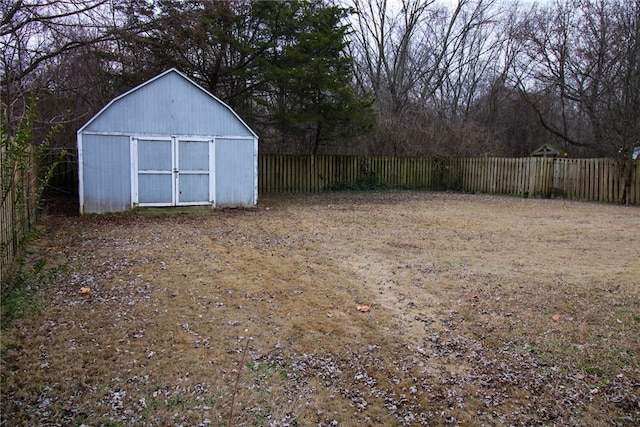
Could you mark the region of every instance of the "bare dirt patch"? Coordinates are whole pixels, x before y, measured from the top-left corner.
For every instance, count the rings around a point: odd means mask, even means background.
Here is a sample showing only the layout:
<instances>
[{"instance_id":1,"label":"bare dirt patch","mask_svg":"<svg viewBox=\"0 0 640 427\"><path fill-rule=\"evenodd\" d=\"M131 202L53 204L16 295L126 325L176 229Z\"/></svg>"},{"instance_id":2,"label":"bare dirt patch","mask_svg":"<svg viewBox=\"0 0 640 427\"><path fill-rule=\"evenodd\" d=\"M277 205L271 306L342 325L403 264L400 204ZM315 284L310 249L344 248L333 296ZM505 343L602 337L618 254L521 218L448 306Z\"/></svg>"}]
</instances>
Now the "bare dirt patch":
<instances>
[{"instance_id":1,"label":"bare dirt patch","mask_svg":"<svg viewBox=\"0 0 640 427\"><path fill-rule=\"evenodd\" d=\"M48 266L66 265L68 271L53 278L44 274L33 290L37 309L2 331L2 425L467 425L636 425L640 420L640 208L568 202L421 192L383 192L263 196L257 210L151 210L125 214L82 217L44 216L42 237L31 246L29 260L48 259ZM370 305L368 313L357 310L360 305Z\"/></svg>"}]
</instances>

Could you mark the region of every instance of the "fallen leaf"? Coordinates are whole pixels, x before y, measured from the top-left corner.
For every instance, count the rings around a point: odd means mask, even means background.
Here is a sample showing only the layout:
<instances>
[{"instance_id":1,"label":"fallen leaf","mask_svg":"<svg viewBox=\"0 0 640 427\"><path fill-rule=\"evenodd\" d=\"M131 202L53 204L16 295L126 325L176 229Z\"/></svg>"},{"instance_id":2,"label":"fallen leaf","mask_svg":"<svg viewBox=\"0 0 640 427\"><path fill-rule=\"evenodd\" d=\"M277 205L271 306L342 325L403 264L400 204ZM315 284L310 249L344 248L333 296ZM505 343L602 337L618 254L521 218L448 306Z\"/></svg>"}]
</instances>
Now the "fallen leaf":
<instances>
[{"instance_id":1,"label":"fallen leaf","mask_svg":"<svg viewBox=\"0 0 640 427\"><path fill-rule=\"evenodd\" d=\"M552 320L557 321L560 319L560 315L558 314L553 314L551 317Z\"/></svg>"},{"instance_id":2,"label":"fallen leaf","mask_svg":"<svg viewBox=\"0 0 640 427\"><path fill-rule=\"evenodd\" d=\"M362 312L366 312L370 311L371 306L369 305L358 305L356 309Z\"/></svg>"}]
</instances>

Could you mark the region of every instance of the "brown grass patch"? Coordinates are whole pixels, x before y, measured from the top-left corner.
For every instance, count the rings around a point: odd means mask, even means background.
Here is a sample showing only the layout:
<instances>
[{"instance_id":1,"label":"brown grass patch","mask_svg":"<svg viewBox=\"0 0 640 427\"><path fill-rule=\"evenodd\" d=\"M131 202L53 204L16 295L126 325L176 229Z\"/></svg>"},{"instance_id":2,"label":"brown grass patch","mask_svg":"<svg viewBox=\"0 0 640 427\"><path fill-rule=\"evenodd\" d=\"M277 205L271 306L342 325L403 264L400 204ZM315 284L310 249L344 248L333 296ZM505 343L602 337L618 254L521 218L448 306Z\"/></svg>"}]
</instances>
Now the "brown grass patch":
<instances>
[{"instance_id":1,"label":"brown grass patch","mask_svg":"<svg viewBox=\"0 0 640 427\"><path fill-rule=\"evenodd\" d=\"M421 192L262 196L257 210L141 211L127 214L81 217L44 216L45 233L30 247L30 262L46 257L49 266L66 263L70 270L33 288L39 309L2 330L2 425L449 425L633 425L640 420L640 236L640 209L609 205ZM359 312L357 306L370 305L370 312Z\"/></svg>"}]
</instances>

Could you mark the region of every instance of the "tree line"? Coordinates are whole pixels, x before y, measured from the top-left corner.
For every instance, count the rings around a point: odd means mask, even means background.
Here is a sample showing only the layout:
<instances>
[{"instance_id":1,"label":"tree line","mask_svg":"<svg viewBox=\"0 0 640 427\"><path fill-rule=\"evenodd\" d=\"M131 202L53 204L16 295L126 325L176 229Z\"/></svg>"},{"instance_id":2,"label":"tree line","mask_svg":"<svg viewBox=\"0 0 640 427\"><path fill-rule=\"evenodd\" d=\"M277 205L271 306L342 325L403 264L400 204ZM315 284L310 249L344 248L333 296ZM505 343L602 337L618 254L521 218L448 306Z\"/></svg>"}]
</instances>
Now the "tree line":
<instances>
[{"instance_id":1,"label":"tree line","mask_svg":"<svg viewBox=\"0 0 640 427\"><path fill-rule=\"evenodd\" d=\"M8 145L28 113L38 112L32 131L35 144L49 136L54 146L73 147L76 130L114 97L169 68L176 67L233 108L259 134L261 152L417 156L526 156L542 143L556 144L572 156L629 158L640 143L640 2L636 0L553 0L542 3L521 3L515 0L459 0L453 3L430 0L323 0L319 1L179 0L0 0L0 79L2 143ZM50 137L52 126L59 130Z\"/></svg>"}]
</instances>

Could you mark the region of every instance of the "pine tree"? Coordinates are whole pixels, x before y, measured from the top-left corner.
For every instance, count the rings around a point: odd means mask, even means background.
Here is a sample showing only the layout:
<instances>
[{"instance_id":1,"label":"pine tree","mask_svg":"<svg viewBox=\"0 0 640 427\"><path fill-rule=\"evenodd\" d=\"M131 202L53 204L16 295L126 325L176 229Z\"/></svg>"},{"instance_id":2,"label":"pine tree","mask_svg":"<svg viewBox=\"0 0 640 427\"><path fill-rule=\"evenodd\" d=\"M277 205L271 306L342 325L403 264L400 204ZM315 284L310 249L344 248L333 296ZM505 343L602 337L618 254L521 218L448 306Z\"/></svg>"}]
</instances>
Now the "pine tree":
<instances>
[{"instance_id":1,"label":"pine tree","mask_svg":"<svg viewBox=\"0 0 640 427\"><path fill-rule=\"evenodd\" d=\"M347 53L347 36L351 26L345 23L350 10L324 3L295 0L285 2L261 1L219 1L207 0L193 1L157 0L152 3L135 3L138 9L126 13L140 16L141 27L122 34L130 49L127 58L144 58L146 71L139 73L147 78L170 67L176 67L193 78L205 88L234 108L261 136L261 140L277 151L317 153L322 149L346 141L354 135L365 132L372 127L371 102L356 96L351 88L353 64Z\"/></svg>"},{"instance_id":2,"label":"pine tree","mask_svg":"<svg viewBox=\"0 0 640 427\"><path fill-rule=\"evenodd\" d=\"M285 140L300 139L303 146L299 150L317 154L320 148L370 130L373 120L369 100L357 98L351 87L352 73L352 59L347 54L347 35L350 28L344 21L349 13L347 9L310 2L289 2L291 9L287 15L291 21L288 27L290 32L285 34L271 52L270 60L265 65L266 80L271 84L270 108L281 138Z\"/></svg>"}]
</instances>

